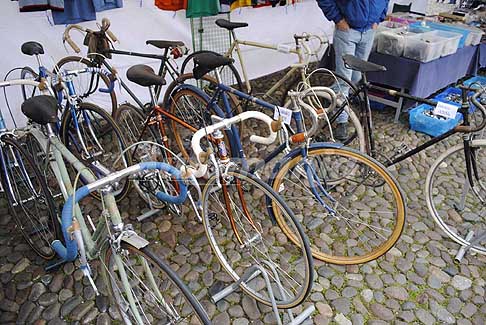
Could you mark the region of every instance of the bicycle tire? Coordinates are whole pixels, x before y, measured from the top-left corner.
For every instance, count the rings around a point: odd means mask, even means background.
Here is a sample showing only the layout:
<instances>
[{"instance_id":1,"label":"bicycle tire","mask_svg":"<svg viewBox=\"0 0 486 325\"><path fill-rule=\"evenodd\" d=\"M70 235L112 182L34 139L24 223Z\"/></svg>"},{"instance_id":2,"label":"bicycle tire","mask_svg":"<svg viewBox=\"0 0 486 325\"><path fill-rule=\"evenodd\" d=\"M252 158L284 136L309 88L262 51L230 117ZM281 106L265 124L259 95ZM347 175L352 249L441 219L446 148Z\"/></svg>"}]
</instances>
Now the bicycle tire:
<instances>
[{"instance_id":1,"label":"bicycle tire","mask_svg":"<svg viewBox=\"0 0 486 325\"><path fill-rule=\"evenodd\" d=\"M140 141L150 141L158 143L160 138L156 133L157 131L152 129L151 125L146 126L147 117L142 114L139 109L129 104L121 104L114 118L116 123L122 131L125 137L128 146ZM151 172L132 178L133 185L144 201L148 202L153 208L159 209L168 206L175 213L180 214L180 210L177 205L169 204L156 198L156 192L162 191L173 195L177 195L177 186L172 182L163 177L163 172L155 175ZM145 161L159 161L174 164L171 153L159 147L148 144L141 144L130 149L131 156L134 163L139 163Z\"/></svg>"},{"instance_id":2,"label":"bicycle tire","mask_svg":"<svg viewBox=\"0 0 486 325\"><path fill-rule=\"evenodd\" d=\"M350 89L351 95L345 96L336 90L335 91L338 96L338 106L327 115L332 124L332 127L335 127L336 115L340 108L344 106L344 111L348 113L349 117L348 122L348 135L347 139L337 141L345 145L369 154L367 151L367 143L364 129L358 114L354 111L362 107L362 102L355 85L345 77L333 72L335 79L330 72L322 71L315 71L310 77L308 81L311 87L316 86L323 86L335 89L336 80L338 84L342 82ZM319 142L328 142L332 141L327 122L324 118L321 122L322 126L321 131L314 135L315 140ZM291 83L284 92L284 96L280 104L287 108L290 104L290 99L288 96L289 91L298 89L302 80L298 78ZM304 121L306 120L304 115Z\"/></svg>"},{"instance_id":3,"label":"bicycle tire","mask_svg":"<svg viewBox=\"0 0 486 325\"><path fill-rule=\"evenodd\" d=\"M222 82L226 84L229 84L234 88L238 90L246 92L245 88L240 75L233 63L220 67L220 73L223 79ZM223 56L217 52L206 50L199 50L201 51L196 51L188 55L183 62L181 66L180 73L182 76L186 71L187 67L196 55L206 53L210 53L214 54L218 56ZM233 80L233 82L229 83L228 80ZM211 77L216 78L212 74ZM192 71L189 72L192 74Z\"/></svg>"},{"instance_id":4,"label":"bicycle tire","mask_svg":"<svg viewBox=\"0 0 486 325\"><path fill-rule=\"evenodd\" d=\"M143 324L153 324L157 319L161 325L163 320L170 321L174 321L164 315L168 308L161 305L168 304L174 309L169 312L174 312L180 305L182 298L188 303L187 307L192 309L193 315L188 322L182 322L182 324L211 324L208 315L200 303L174 271L158 256L148 246L140 249L122 241L120 248L122 254L116 255L126 259L128 254L132 255L138 262L140 257L140 264L133 264L134 259L130 259L128 264L125 263L124 272L135 273L135 279L129 282L132 294L141 293L142 297L137 300L140 307L145 303ZM108 272L108 279L109 283L108 287L119 312L126 324L137 323L134 315L135 313L130 309L132 315L126 313L127 308L126 301L121 302L120 300L125 298L119 294L123 288L119 286L115 283L117 277L118 266L112 258L113 249L109 246L104 255L104 261L105 271ZM160 284L164 286L164 297L160 298L155 297L156 293L150 292L146 292L151 281L150 276L156 276ZM132 266L138 266L145 261L150 268L150 274L146 271L140 274L143 269L149 269L142 266L136 270ZM153 313L147 315L146 310L151 308L155 309ZM162 294L162 287L157 287L157 293ZM172 290L166 287L170 284L174 285ZM178 313L187 313L185 308ZM140 286L133 288L136 284L143 284ZM149 306L157 304L158 301L159 306ZM121 294L126 296L126 291ZM186 318L187 314L183 314Z\"/></svg>"},{"instance_id":5,"label":"bicycle tire","mask_svg":"<svg viewBox=\"0 0 486 325\"><path fill-rule=\"evenodd\" d=\"M242 171L230 171L220 178L221 188L218 184L216 174L208 179L202 193L203 215L203 225L212 249L221 265L234 280L237 282L251 264L256 263L267 271L273 280L272 286L278 308L293 308L302 302L310 293L313 280L313 261L308 240L301 226L296 220L293 213L279 195L274 192L271 187L252 174L246 172ZM286 221L297 232L299 245L295 245L286 239L279 228L273 224L270 214L270 205L275 209L281 209L287 217ZM271 301L264 286L256 279L240 284L241 289L253 298L266 305L271 306ZM277 276L271 274L267 262L271 263L277 270L283 270L284 274L278 274L283 285L289 285L281 291L277 289L275 280ZM249 262L243 260L253 252L256 256L249 257ZM242 216L238 217L229 217L241 212ZM218 195L222 195L224 203L219 200ZM214 198L215 205L211 204Z\"/></svg>"},{"instance_id":6,"label":"bicycle tire","mask_svg":"<svg viewBox=\"0 0 486 325\"><path fill-rule=\"evenodd\" d=\"M41 93L38 91L38 87L29 86L22 84L21 86L22 96L24 100L24 101ZM38 73L37 73L30 67L26 66L22 68L20 78L23 79L27 79L36 81L40 81Z\"/></svg>"},{"instance_id":7,"label":"bicycle tire","mask_svg":"<svg viewBox=\"0 0 486 325\"><path fill-rule=\"evenodd\" d=\"M100 164L111 171L114 167L117 170L126 168L132 164L130 153L128 151L123 154L123 159L119 160L116 167L114 163L127 147L123 134L111 116L103 109L91 103L82 102L79 103L75 113L77 118L82 114L90 118L90 125L96 125L91 121L97 121L98 132L95 132L97 139L88 139L87 135L91 137L89 127L81 127L85 123L79 123L80 127L79 130L88 149L93 149L96 151L89 153L96 159L90 158L83 158L81 144L78 138L74 138L74 136L78 137L73 122L73 117L70 110L65 110L62 117L60 131L60 138L62 142L81 162L87 166L97 175L98 170L94 164L101 161L96 157L108 158ZM130 190L130 181L125 178L122 182L121 189L117 191L115 196L117 201L122 200ZM99 146L95 143L101 141L97 138L107 141L116 147L98 151ZM111 130L117 138L116 143L112 138ZM91 194L99 199L99 195L96 191ZM83 177L79 178L83 183Z\"/></svg>"},{"instance_id":8,"label":"bicycle tire","mask_svg":"<svg viewBox=\"0 0 486 325\"><path fill-rule=\"evenodd\" d=\"M486 254L486 238L474 244L474 235L478 234L473 232L473 238L467 238L468 232L478 229L484 231L486 215L486 183L484 184L486 160L486 139L476 139L469 144L474 151L477 159L478 176L474 181L479 187L478 192L483 204L469 187L469 183L466 168L463 143L454 146L442 153L432 165L426 177L425 190L427 206L436 224L455 242L463 246L470 246L470 249L482 254ZM482 154L479 158L477 153ZM445 197L449 194L450 198Z\"/></svg>"},{"instance_id":9,"label":"bicycle tire","mask_svg":"<svg viewBox=\"0 0 486 325\"><path fill-rule=\"evenodd\" d=\"M311 242L313 256L319 260L334 264L344 265L365 263L381 256L391 249L402 233L405 221L406 211L404 196L396 181L383 165L374 159L354 150L330 144L316 143L309 147L307 157L302 156L300 148L295 149L282 160L275 168L271 180L272 188L283 197L296 212ZM313 164L313 171L317 177L325 173L324 180L319 179L319 183L323 186L329 195L333 196L335 202L328 200L324 194L320 194L321 199L326 199L335 211L335 216L329 212L319 203L308 184L317 182L317 178L310 182L306 174L299 171L300 164L308 161ZM281 219L278 209L274 213L277 222L291 241L297 243L292 232ZM365 218L371 218L370 212L379 208L376 220L371 220L369 225L365 226ZM386 235L378 235L377 230L390 224L391 226ZM367 242L361 244L356 240L367 236ZM338 195L347 194L350 189L349 201L343 196L338 199ZM369 184L375 175L380 177L379 181ZM354 219L360 211L365 209L369 209L360 214L358 219ZM387 206L391 206L391 212L384 211ZM364 251L365 245L369 245L368 251ZM355 209L357 211L356 216L351 215ZM356 222L356 230L348 229L353 227ZM350 177L364 177L363 179L355 179ZM360 227L366 227L362 231L358 232ZM323 160L329 157L330 163ZM358 202L360 196L364 203ZM362 170L364 175L357 175ZM378 237L386 238L383 242ZM394 214L387 219L389 213ZM296 188L292 187L295 182Z\"/></svg>"},{"instance_id":10,"label":"bicycle tire","mask_svg":"<svg viewBox=\"0 0 486 325\"><path fill-rule=\"evenodd\" d=\"M108 89L110 86L110 80L105 75L96 73L83 73L75 77L73 81L75 84L75 88L78 96L83 99L88 97L92 102L92 96L99 88L99 78L101 78L103 82L102 88ZM66 70L76 70L88 67L100 67L88 59L76 56L68 56L61 59L55 66L61 71ZM118 105L115 90L114 89L109 93L110 99L111 113L114 117ZM108 103L104 101L96 104L103 104L100 106L108 106ZM94 75L98 76L95 79Z\"/></svg>"},{"instance_id":11,"label":"bicycle tire","mask_svg":"<svg viewBox=\"0 0 486 325\"><path fill-rule=\"evenodd\" d=\"M212 107L208 112L208 105L209 101L203 92L196 88L194 90L186 87L176 91L170 106L169 111L172 115L187 123L198 130L212 124L211 115L218 115ZM194 132L178 123L175 119L170 119L171 129L178 149L184 159L188 162L196 157L193 156L192 149L189 142ZM226 146L228 152L232 152L229 140L229 134L225 131L223 131ZM195 102L199 103L197 107L193 106Z\"/></svg>"},{"instance_id":12,"label":"bicycle tire","mask_svg":"<svg viewBox=\"0 0 486 325\"><path fill-rule=\"evenodd\" d=\"M26 152L21 143L9 136L3 136L1 140L2 142L2 183L6 193L10 210L18 227L24 238L31 247L38 255L47 260L51 260L56 256L56 252L52 249L51 244L54 240L60 238L60 233L56 210L54 202L46 183L32 157Z\"/></svg>"}]
</instances>

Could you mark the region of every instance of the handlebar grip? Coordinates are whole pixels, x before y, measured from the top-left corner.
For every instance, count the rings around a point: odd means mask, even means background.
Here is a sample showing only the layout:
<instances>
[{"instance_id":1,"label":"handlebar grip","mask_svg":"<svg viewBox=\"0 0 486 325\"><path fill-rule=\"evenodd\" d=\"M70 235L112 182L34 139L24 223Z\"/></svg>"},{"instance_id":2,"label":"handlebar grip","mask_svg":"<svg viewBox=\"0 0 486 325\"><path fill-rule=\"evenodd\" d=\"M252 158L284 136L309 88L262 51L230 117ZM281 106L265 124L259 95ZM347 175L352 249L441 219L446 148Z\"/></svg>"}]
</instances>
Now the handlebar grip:
<instances>
[{"instance_id":1,"label":"handlebar grip","mask_svg":"<svg viewBox=\"0 0 486 325\"><path fill-rule=\"evenodd\" d=\"M175 178L179 186L179 194L176 196L172 195L162 192L157 192L156 197L160 200L168 202L172 204L182 204L186 200L187 196L187 187L183 181L182 174L181 176L181 171L174 167L165 163L159 162L143 162L145 163L140 163L142 170L151 169L157 169L161 171L167 172Z\"/></svg>"},{"instance_id":2,"label":"handlebar grip","mask_svg":"<svg viewBox=\"0 0 486 325\"><path fill-rule=\"evenodd\" d=\"M111 40L116 43L117 41L118 43L118 41L117 37L113 34L113 32L109 30L107 30L106 33Z\"/></svg>"},{"instance_id":3,"label":"handlebar grip","mask_svg":"<svg viewBox=\"0 0 486 325\"><path fill-rule=\"evenodd\" d=\"M484 92L480 91L473 95L471 99L472 104L476 106L476 108L478 108L482 115L482 119L481 123L478 127L473 130L473 132L476 132L482 130L486 125L486 109L477 99L481 93L483 93Z\"/></svg>"}]
</instances>

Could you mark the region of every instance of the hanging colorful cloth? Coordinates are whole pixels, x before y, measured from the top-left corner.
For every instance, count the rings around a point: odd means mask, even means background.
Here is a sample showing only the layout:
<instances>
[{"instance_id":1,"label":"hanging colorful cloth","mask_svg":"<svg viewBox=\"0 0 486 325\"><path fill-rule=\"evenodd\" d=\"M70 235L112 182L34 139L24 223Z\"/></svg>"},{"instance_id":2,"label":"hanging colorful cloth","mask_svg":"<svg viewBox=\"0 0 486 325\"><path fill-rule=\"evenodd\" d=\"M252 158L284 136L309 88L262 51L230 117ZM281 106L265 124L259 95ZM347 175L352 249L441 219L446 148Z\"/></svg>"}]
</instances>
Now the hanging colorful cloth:
<instances>
[{"instance_id":1,"label":"hanging colorful cloth","mask_svg":"<svg viewBox=\"0 0 486 325\"><path fill-rule=\"evenodd\" d=\"M252 6L253 5L253 1L251 0L221 0L221 4L223 4L230 5L230 9L233 10L237 8L248 6Z\"/></svg>"},{"instance_id":2,"label":"hanging colorful cloth","mask_svg":"<svg viewBox=\"0 0 486 325\"><path fill-rule=\"evenodd\" d=\"M220 11L220 4L219 0L188 0L188 3L186 11L186 17L189 18L201 17L217 15Z\"/></svg>"},{"instance_id":3,"label":"hanging colorful cloth","mask_svg":"<svg viewBox=\"0 0 486 325\"><path fill-rule=\"evenodd\" d=\"M123 6L123 0L92 0L94 5L95 11L97 12L118 8L122 8Z\"/></svg>"},{"instance_id":4,"label":"hanging colorful cloth","mask_svg":"<svg viewBox=\"0 0 486 325\"><path fill-rule=\"evenodd\" d=\"M63 11L64 9L64 0L19 0L19 8L20 12L41 11L50 10L59 11Z\"/></svg>"},{"instance_id":5,"label":"hanging colorful cloth","mask_svg":"<svg viewBox=\"0 0 486 325\"><path fill-rule=\"evenodd\" d=\"M53 11L52 13L55 25L66 24L75 24L84 21L96 20L96 14L94 5L92 0L64 0L64 12Z\"/></svg>"},{"instance_id":6,"label":"hanging colorful cloth","mask_svg":"<svg viewBox=\"0 0 486 325\"><path fill-rule=\"evenodd\" d=\"M162 10L175 11L188 8L187 7L187 1L189 0L155 0L155 6Z\"/></svg>"}]
</instances>

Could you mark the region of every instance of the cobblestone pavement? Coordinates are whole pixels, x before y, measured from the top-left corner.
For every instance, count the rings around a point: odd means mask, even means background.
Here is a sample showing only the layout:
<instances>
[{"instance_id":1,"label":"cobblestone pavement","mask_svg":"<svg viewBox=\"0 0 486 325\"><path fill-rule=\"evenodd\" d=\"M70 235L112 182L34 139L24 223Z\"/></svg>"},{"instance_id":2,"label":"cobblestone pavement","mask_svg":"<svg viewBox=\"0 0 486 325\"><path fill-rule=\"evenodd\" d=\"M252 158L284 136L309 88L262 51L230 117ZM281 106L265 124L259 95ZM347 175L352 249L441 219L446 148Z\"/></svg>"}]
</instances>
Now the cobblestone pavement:
<instances>
[{"instance_id":1,"label":"cobblestone pavement","mask_svg":"<svg viewBox=\"0 0 486 325\"><path fill-rule=\"evenodd\" d=\"M457 136L399 164L393 171L408 198L408 217L403 234L394 248L378 260L359 266L335 266L316 261L315 270L317 275L313 291L304 306L314 303L317 311L305 324L402 324L406 323L425 324L486 324L486 257L467 254L459 266L452 262L459 247L442 233L429 215L423 195L425 176L432 161L448 146L457 141ZM29 323L43 324L84 323L109 324L115 314L109 307L106 296L95 297L93 290L73 263L66 264L58 271L49 274L44 271L45 262L35 255L16 230L4 203L0 210L0 324ZM157 216L136 226L148 239L160 243L159 253L165 257L203 303L215 324L247 324L276 323L270 308L257 303L240 292L234 293L215 305L209 302L209 293L214 292L230 280L211 253L202 225L185 215L175 216L163 211ZM393 111L374 112L378 141L384 152L392 152L403 142L411 146L428 138L407 129L406 123L393 124ZM145 207L134 190L121 205L124 218L135 218ZM97 213L96 201L90 200L84 207L84 212L95 217Z\"/></svg>"}]
</instances>

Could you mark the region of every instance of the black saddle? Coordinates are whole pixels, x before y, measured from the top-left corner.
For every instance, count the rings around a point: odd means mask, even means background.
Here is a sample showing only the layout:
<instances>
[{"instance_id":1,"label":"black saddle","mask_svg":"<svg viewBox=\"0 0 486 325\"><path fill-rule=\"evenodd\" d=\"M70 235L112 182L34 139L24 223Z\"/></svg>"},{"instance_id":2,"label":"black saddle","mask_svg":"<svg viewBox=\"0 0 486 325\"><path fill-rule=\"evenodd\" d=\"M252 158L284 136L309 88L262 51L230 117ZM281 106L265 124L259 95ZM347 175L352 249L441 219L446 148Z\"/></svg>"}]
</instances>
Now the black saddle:
<instances>
[{"instance_id":1,"label":"black saddle","mask_svg":"<svg viewBox=\"0 0 486 325\"><path fill-rule=\"evenodd\" d=\"M194 56L194 64L195 66L193 70L193 74L196 79L201 79L204 75L213 70L219 67L229 65L235 61L231 58L229 58L213 52L204 52L206 53L201 53Z\"/></svg>"},{"instance_id":2,"label":"black saddle","mask_svg":"<svg viewBox=\"0 0 486 325\"><path fill-rule=\"evenodd\" d=\"M166 82L164 78L156 74L153 69L149 66L141 64L132 66L128 69L126 75L129 80L141 86L147 87L152 86L161 85L165 85Z\"/></svg>"},{"instance_id":3,"label":"black saddle","mask_svg":"<svg viewBox=\"0 0 486 325\"><path fill-rule=\"evenodd\" d=\"M222 28L224 28L231 31L237 28L247 27L248 25L247 23L233 22L223 19L219 19L215 21L215 23L216 25Z\"/></svg>"},{"instance_id":4,"label":"black saddle","mask_svg":"<svg viewBox=\"0 0 486 325\"><path fill-rule=\"evenodd\" d=\"M34 41L30 41L23 44L22 43L21 49L22 53L30 56L35 55L44 54L44 50L42 45L39 43Z\"/></svg>"},{"instance_id":5,"label":"black saddle","mask_svg":"<svg viewBox=\"0 0 486 325\"><path fill-rule=\"evenodd\" d=\"M147 40L146 43L147 45L151 45L156 47L160 49L174 48L175 47L184 46L184 43L180 41L176 41L160 40Z\"/></svg>"},{"instance_id":6,"label":"black saddle","mask_svg":"<svg viewBox=\"0 0 486 325\"><path fill-rule=\"evenodd\" d=\"M57 122L57 111L58 105L57 101L54 97L46 95L39 95L28 99L22 103L21 108L24 115L31 120L39 124L44 125Z\"/></svg>"},{"instance_id":7,"label":"black saddle","mask_svg":"<svg viewBox=\"0 0 486 325\"><path fill-rule=\"evenodd\" d=\"M382 72L387 71L386 67L360 59L352 55L346 54L347 55L343 55L343 60L346 66L351 69L356 71L365 72L363 73L370 72Z\"/></svg>"}]
</instances>

